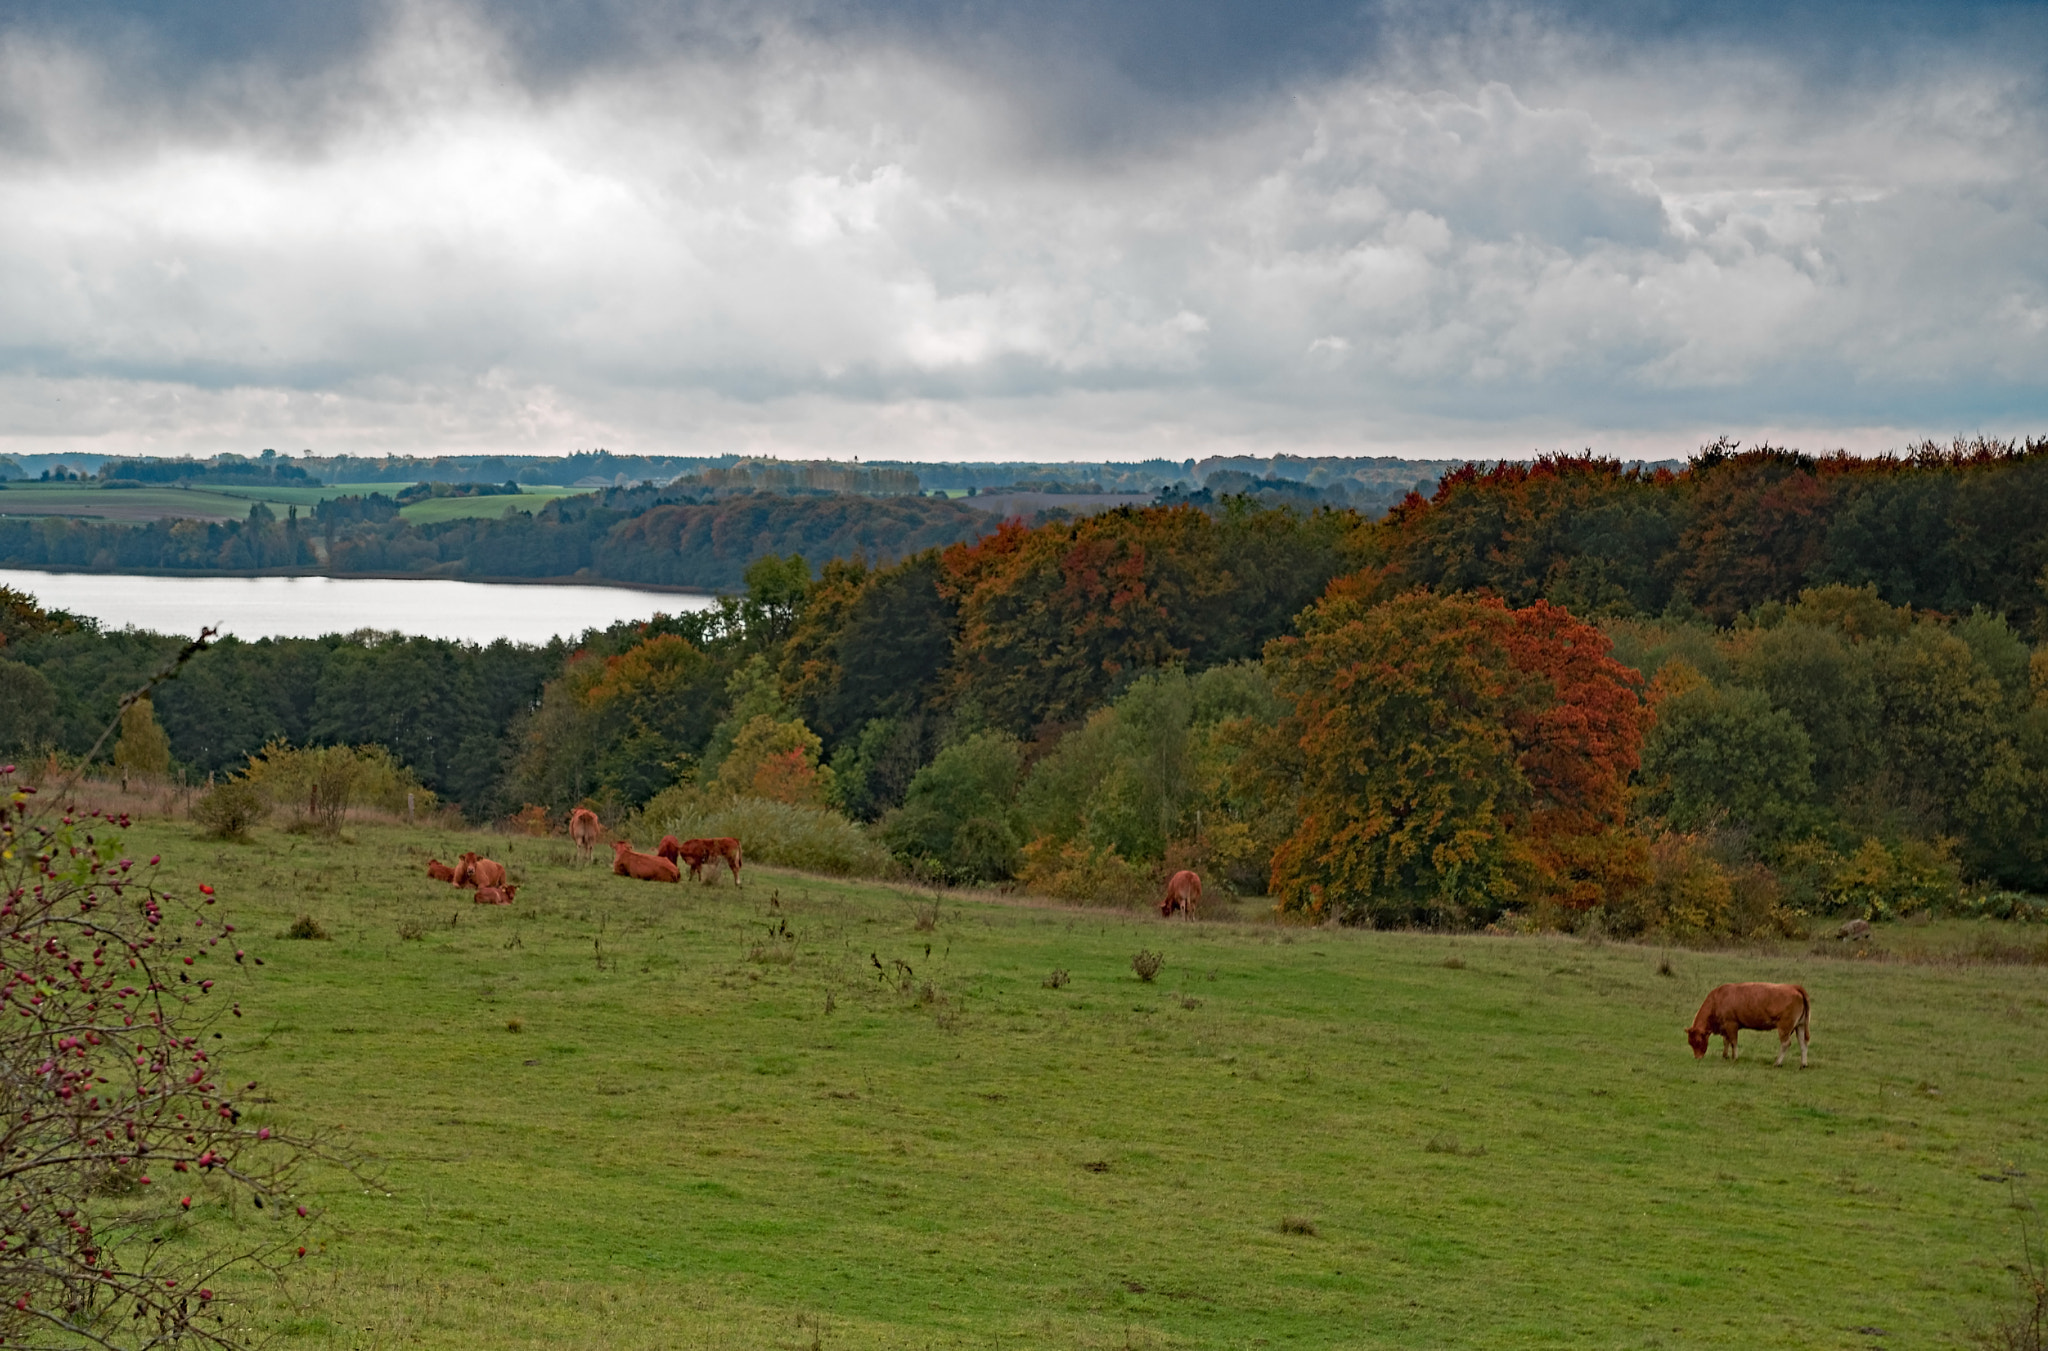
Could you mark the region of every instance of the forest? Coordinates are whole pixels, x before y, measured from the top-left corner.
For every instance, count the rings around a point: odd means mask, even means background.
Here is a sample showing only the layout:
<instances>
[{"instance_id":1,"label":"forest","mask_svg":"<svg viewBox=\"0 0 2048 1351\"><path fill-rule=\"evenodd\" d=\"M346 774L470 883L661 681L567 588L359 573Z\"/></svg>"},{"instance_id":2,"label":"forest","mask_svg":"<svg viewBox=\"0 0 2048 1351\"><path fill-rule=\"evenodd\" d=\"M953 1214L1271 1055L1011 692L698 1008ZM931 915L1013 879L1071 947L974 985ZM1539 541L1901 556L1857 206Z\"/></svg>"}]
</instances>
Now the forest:
<instances>
[{"instance_id":1,"label":"forest","mask_svg":"<svg viewBox=\"0 0 2048 1351\"><path fill-rule=\"evenodd\" d=\"M1958 443L1870 461L1716 443L1674 471L1575 455L1463 468L1378 520L1347 508L1272 506L1234 495L972 532L939 499L745 495L714 504L574 498L513 522L579 566L633 567L657 583L686 557L719 557L743 589L710 611L587 633L574 643L474 646L387 635L216 643L154 700L175 773L226 780L272 744L378 746L472 819L549 821L582 802L629 826L746 822L751 856L829 871L883 870L1106 903L1138 901L1181 866L1302 918L1387 927L1596 926L1610 933L1736 934L1785 929L1811 914L2036 913L2048 882L2048 441ZM0 624L0 748L21 757L84 753L122 691L183 639L108 632L9 594ZM328 549L396 549L388 517L347 522ZM483 557L492 532L454 521L445 557ZM302 541L328 521L262 522L265 541ZM916 548L879 547L884 518Z\"/></svg>"}]
</instances>

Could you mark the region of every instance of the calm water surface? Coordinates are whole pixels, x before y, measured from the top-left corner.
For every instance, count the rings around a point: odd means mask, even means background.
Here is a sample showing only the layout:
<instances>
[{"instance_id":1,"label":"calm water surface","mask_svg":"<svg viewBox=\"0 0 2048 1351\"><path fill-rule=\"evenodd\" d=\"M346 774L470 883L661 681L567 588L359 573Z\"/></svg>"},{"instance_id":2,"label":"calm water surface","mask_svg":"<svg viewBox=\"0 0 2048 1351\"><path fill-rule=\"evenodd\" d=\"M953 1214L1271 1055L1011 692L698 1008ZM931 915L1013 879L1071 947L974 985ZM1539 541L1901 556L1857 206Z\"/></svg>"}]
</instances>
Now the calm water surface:
<instances>
[{"instance_id":1,"label":"calm water surface","mask_svg":"<svg viewBox=\"0 0 2048 1351\"><path fill-rule=\"evenodd\" d=\"M267 637L315 637L367 628L480 643L501 639L534 644L616 622L711 608L716 602L708 596L571 585L501 585L433 579L368 579L312 577L175 577L47 573L0 569L0 584L35 595L43 605L93 617L107 629L135 628L194 635L207 624L249 641Z\"/></svg>"}]
</instances>

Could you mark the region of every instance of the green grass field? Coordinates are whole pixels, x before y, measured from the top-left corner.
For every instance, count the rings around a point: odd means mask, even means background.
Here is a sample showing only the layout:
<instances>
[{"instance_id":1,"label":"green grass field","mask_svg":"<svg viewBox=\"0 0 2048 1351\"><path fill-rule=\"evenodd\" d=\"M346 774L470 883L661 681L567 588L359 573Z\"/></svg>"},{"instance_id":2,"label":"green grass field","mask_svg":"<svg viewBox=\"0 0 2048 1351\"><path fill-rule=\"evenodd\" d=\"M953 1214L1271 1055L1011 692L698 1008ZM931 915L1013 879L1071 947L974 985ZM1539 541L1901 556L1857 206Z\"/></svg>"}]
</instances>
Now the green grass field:
<instances>
[{"instance_id":1,"label":"green grass field","mask_svg":"<svg viewBox=\"0 0 2048 1351\"><path fill-rule=\"evenodd\" d=\"M414 525L430 524L448 520L478 517L497 518L509 508L532 512L559 498L584 494L587 490L544 487L524 487L518 496L453 497L429 499L407 505L399 514Z\"/></svg>"},{"instance_id":2,"label":"green grass field","mask_svg":"<svg viewBox=\"0 0 2048 1351\"><path fill-rule=\"evenodd\" d=\"M256 487L212 486L187 488L169 485L106 489L97 483L13 481L0 490L0 515L56 515L122 521L141 521L179 517L208 520L244 519L252 502L266 502L281 519L289 507L297 506L303 515L317 502L338 496L380 491L390 496L406 484L338 484L315 487Z\"/></svg>"},{"instance_id":3,"label":"green grass field","mask_svg":"<svg viewBox=\"0 0 2048 1351\"><path fill-rule=\"evenodd\" d=\"M574 865L565 842L356 826L347 844L265 830L249 846L196 841L182 822L131 831L127 853L162 852L181 886L213 881L264 968L230 968L229 1075L260 1081L281 1118L336 1127L374 1160L382 1188L333 1183L328 1236L288 1292L253 1290L255 1318L287 1347L1917 1347L1957 1345L2008 1304L2020 1245L2009 1174L2036 1188L2048 1162L2048 967L1885 963L1818 956L1675 952L1662 976L1659 950L1555 938L1462 938L1276 927L1247 906L1237 920L1169 925L1145 916L946 898L905 890L749 868L747 888L644 885ZM1692 1059L1679 1029L1715 982L1798 979L1814 996L1814 1068L1775 1068L1760 1036L1736 1064ZM468 846L506 860L523 888L515 907L479 908L419 870ZM329 942L281 937L302 912L329 930ZM1140 946L1166 954L1155 984L1131 972Z\"/></svg>"}]
</instances>

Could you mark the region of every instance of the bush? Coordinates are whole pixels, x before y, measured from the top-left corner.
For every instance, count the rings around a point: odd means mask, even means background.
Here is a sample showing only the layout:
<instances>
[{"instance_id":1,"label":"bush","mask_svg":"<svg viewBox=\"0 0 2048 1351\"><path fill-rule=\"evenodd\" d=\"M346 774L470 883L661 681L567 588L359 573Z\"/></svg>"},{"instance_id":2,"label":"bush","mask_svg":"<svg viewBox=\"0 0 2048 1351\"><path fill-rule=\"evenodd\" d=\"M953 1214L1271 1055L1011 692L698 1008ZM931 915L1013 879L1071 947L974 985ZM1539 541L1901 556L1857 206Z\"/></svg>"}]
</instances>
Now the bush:
<instances>
[{"instance_id":1,"label":"bush","mask_svg":"<svg viewBox=\"0 0 2048 1351\"><path fill-rule=\"evenodd\" d=\"M1776 876L1757 863L1724 861L1698 836L1667 834L1651 843L1648 850L1649 881L1598 911L1604 931L1619 938L1657 933L1681 940L1715 937L1750 937L1773 933L1789 935L1794 931L1795 912L1784 904L1784 889Z\"/></svg>"},{"instance_id":2,"label":"bush","mask_svg":"<svg viewBox=\"0 0 2048 1351\"><path fill-rule=\"evenodd\" d=\"M1910 839L1890 846L1875 838L1867 838L1855 852L1845 857L1819 841L1806 841L1785 849L1779 859L1780 871L1786 876L1794 903L1807 910L1877 921L1895 919L1926 911L1967 910L1953 842L1943 839L1930 843Z\"/></svg>"},{"instance_id":3,"label":"bush","mask_svg":"<svg viewBox=\"0 0 2048 1351\"><path fill-rule=\"evenodd\" d=\"M405 812L410 794L418 811L431 812L437 799L388 749L377 745L293 748L283 741L272 741L250 760L246 775L272 804L289 807L298 823L310 824L331 833L338 830L349 808L361 803L394 814Z\"/></svg>"},{"instance_id":4,"label":"bush","mask_svg":"<svg viewBox=\"0 0 2048 1351\"><path fill-rule=\"evenodd\" d=\"M214 786L195 803L191 812L193 820L201 826L203 834L211 838L246 841L250 829L267 817L269 809L263 795L254 783L244 777L231 777Z\"/></svg>"},{"instance_id":5,"label":"bush","mask_svg":"<svg viewBox=\"0 0 2048 1351\"><path fill-rule=\"evenodd\" d=\"M1132 959L1132 967L1135 973L1142 982L1151 983L1165 966L1164 954L1142 948Z\"/></svg>"},{"instance_id":6,"label":"bush","mask_svg":"<svg viewBox=\"0 0 2048 1351\"><path fill-rule=\"evenodd\" d=\"M731 837L739 840L748 860L840 876L884 877L891 869L889 855L861 826L826 808L745 797L714 800L691 786L676 786L657 794L628 825L628 833L654 837L667 833L683 838Z\"/></svg>"},{"instance_id":7,"label":"bush","mask_svg":"<svg viewBox=\"0 0 2048 1351\"><path fill-rule=\"evenodd\" d=\"M1031 892L1060 899L1097 904L1138 906L1153 898L1157 885L1149 873L1125 861L1112 846L1090 847L1078 841L1063 844L1044 837L1025 846L1019 880Z\"/></svg>"}]
</instances>

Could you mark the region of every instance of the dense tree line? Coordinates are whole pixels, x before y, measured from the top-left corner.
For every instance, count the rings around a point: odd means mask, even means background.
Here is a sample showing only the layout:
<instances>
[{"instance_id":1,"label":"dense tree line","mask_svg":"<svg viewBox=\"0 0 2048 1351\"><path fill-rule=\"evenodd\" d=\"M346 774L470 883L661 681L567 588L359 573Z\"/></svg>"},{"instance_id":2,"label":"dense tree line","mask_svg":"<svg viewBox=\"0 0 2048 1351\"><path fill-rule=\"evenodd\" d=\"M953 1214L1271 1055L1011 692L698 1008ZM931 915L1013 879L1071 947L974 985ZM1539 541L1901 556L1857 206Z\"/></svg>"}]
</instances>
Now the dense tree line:
<instances>
[{"instance_id":1,"label":"dense tree line","mask_svg":"<svg viewBox=\"0 0 2048 1351\"><path fill-rule=\"evenodd\" d=\"M190 767L226 768L270 740L384 744L435 789L480 814L594 803L612 819L638 809L701 821L732 800L863 821L904 866L961 881L1018 880L1052 894L1129 900L1181 865L1305 915L1379 924L1601 923L1616 931L1737 932L1784 924L1796 909L1890 913L2048 890L2048 656L2039 588L2047 545L2048 445L1966 446L1873 463L1713 446L1677 473L1573 457L1462 471L1378 523L1349 510L1266 509L1240 498L1001 528L878 564L857 531L927 499L674 502L640 489L505 523L516 530L585 526L610 545L659 557L725 551L745 589L708 611L588 634L576 646L483 648L374 637L221 646L159 701L173 756ZM29 616L0 667L45 681L53 728L72 746L92 709L156 656L158 640ZM818 536L855 542L815 570L797 544Z\"/></svg>"},{"instance_id":2,"label":"dense tree line","mask_svg":"<svg viewBox=\"0 0 2048 1351\"><path fill-rule=\"evenodd\" d=\"M1698 614L1722 626L1759 605L1823 585L1874 586L1885 602L1958 614L1983 606L2030 632L2041 622L2041 572L2048 564L2048 438L2019 443L1960 442L1945 448L1929 443L1904 456L1858 459L1842 454L1817 457L1767 447L1743 452L1723 443L1707 448L1682 471L1627 469L1613 460L1562 455L1447 474L1431 499L1410 498L1385 532L1389 558L1404 580L1442 590L1484 591L1520 605L1542 598L1586 615Z\"/></svg>"}]
</instances>

